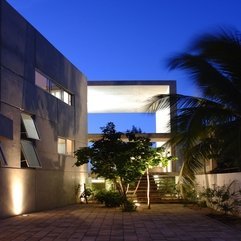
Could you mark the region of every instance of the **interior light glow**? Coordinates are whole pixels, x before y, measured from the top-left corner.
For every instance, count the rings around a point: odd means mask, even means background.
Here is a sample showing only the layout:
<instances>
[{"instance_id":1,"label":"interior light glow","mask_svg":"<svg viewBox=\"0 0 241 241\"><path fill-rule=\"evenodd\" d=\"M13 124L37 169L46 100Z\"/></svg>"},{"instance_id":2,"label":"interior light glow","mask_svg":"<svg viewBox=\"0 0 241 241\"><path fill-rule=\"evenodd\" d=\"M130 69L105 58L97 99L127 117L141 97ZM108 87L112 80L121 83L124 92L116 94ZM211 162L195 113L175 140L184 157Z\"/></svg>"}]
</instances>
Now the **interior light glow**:
<instances>
[{"instance_id":1,"label":"interior light glow","mask_svg":"<svg viewBox=\"0 0 241 241\"><path fill-rule=\"evenodd\" d=\"M143 109L146 104L150 98L156 95L161 94L167 94L170 92L169 85L141 85L143 86L137 85L111 85L103 86L99 85L93 86L89 85L88 88L88 112L91 113L132 113L136 112L139 113L143 113Z\"/></svg>"},{"instance_id":2,"label":"interior light glow","mask_svg":"<svg viewBox=\"0 0 241 241\"><path fill-rule=\"evenodd\" d=\"M105 179L92 179L92 183L105 183Z\"/></svg>"}]
</instances>

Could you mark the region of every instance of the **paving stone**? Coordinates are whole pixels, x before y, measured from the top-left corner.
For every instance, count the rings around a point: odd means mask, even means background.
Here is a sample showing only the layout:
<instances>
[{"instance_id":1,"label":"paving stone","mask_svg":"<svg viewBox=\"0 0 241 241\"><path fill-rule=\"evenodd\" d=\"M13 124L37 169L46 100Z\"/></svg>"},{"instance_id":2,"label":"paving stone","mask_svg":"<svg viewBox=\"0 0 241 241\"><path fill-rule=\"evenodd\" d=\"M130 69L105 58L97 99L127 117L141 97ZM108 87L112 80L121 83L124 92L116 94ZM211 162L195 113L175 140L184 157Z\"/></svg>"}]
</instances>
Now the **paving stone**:
<instances>
[{"instance_id":1,"label":"paving stone","mask_svg":"<svg viewBox=\"0 0 241 241\"><path fill-rule=\"evenodd\" d=\"M87 205L75 205L48 211L30 214L25 217L19 216L0 220L0 241L23 241L27 240L34 241L40 240L45 241L117 241L159 241L163 240L170 241L241 241L241 230L237 230L209 217L202 215L200 212L184 207L178 204L164 204L152 205L150 210L145 206L141 206L137 212L127 213L123 213L119 208L110 209L104 208L96 204L91 204Z\"/></svg>"}]
</instances>

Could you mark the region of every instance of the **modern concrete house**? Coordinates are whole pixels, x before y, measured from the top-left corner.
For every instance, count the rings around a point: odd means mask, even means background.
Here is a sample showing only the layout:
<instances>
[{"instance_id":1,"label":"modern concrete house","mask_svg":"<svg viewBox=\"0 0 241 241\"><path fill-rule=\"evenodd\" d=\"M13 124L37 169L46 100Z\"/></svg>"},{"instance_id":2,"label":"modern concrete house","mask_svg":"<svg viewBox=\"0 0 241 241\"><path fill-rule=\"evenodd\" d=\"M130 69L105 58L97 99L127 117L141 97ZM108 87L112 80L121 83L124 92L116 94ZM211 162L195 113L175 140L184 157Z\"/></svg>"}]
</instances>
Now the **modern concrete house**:
<instances>
[{"instance_id":1,"label":"modern concrete house","mask_svg":"<svg viewBox=\"0 0 241 241\"><path fill-rule=\"evenodd\" d=\"M53 46L30 24L20 15L4 0L0 0L0 63L1 67L0 80L0 217L22 214L30 212L53 208L76 203L85 183L89 181L87 164L78 168L74 166L75 159L72 153L80 147L86 146L88 142L87 125L87 98L88 100L88 113L142 113L147 111L143 108L150 97L159 94L176 93L176 81L89 81L88 87L86 77ZM168 126L171 110L167 109L155 113L156 133L145 133L159 147L170 138L171 130ZM169 163L167 168L157 167L153 172L168 173L174 176L179 169L178 163ZM98 138L97 134L89 135L89 139Z\"/></svg>"},{"instance_id":2,"label":"modern concrete house","mask_svg":"<svg viewBox=\"0 0 241 241\"><path fill-rule=\"evenodd\" d=\"M156 80L142 81L138 80L136 81L88 81L88 113L98 118L98 115L111 113L113 117L116 113L119 118L125 118L124 122L127 123L128 116L131 120L131 116L138 114L143 116L143 123L140 121L139 126L142 130L142 125L145 121L144 120L147 114L147 107L152 97L161 94L176 94L176 81L166 81ZM150 199L152 203L158 203L162 202L161 191L166 184L173 185L177 182L178 173L182 164L180 160L171 162L170 160L167 167L163 167L161 164L149 170L150 194ZM160 147L170 139L172 130L171 115L175 115L176 109L174 105L170 108L161 109L151 114L155 121L148 122L148 125L154 125L153 132L146 133L142 133L141 136L145 136L155 143L156 147ZM137 180L135 188L130 187L127 194L138 203L146 203L147 201L146 189L147 185L147 178L144 174L139 180ZM111 185L105 179L97 177L96 179L94 175L90 181L93 188L97 187L101 184L107 188ZM88 136L89 140L96 140L100 139L102 135L97 133L89 133ZM166 154L176 155L174 148L168 149ZM129 127L134 123L129 122ZM125 135L121 136L125 140Z\"/></svg>"},{"instance_id":3,"label":"modern concrete house","mask_svg":"<svg viewBox=\"0 0 241 241\"><path fill-rule=\"evenodd\" d=\"M79 184L82 189L87 175L87 166L79 168L73 166L75 161L73 153L78 147L87 145L87 82L83 74L72 64L4 0L0 0L0 63L1 67L0 80L0 217L3 217L58 207L76 202L76 194Z\"/></svg>"},{"instance_id":4,"label":"modern concrete house","mask_svg":"<svg viewBox=\"0 0 241 241\"><path fill-rule=\"evenodd\" d=\"M147 113L147 105L152 97L161 94L176 94L176 81L151 80L147 81L142 81L138 80L136 81L88 81L88 113L96 114L111 113L111 114L124 113L132 114L139 113ZM170 139L171 131L170 120L171 114L175 113L175 109L165 108L167 109L162 109L155 112L155 133L145 133L146 136L156 143L156 147L161 146ZM181 164L178 162L168 163L168 167L158 169L158 172L175 173L179 171ZM100 138L101 134L89 133L89 140L92 140ZM174 154L174 149L169 151Z\"/></svg>"}]
</instances>

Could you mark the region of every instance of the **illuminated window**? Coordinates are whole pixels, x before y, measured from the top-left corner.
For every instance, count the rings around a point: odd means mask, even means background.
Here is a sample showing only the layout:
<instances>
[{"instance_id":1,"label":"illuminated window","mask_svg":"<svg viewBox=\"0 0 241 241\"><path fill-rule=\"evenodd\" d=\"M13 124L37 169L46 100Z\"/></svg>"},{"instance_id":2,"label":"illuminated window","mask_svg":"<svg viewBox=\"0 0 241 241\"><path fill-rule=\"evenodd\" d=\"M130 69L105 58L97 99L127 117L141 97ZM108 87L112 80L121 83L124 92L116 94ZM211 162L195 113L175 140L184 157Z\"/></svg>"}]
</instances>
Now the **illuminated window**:
<instances>
[{"instance_id":1,"label":"illuminated window","mask_svg":"<svg viewBox=\"0 0 241 241\"><path fill-rule=\"evenodd\" d=\"M21 130L22 134L26 134L27 138L35 139L38 140L40 139L34 122L31 116L27 114L23 113L21 113L21 116L24 127L25 129L25 133L24 130Z\"/></svg>"},{"instance_id":2,"label":"illuminated window","mask_svg":"<svg viewBox=\"0 0 241 241\"><path fill-rule=\"evenodd\" d=\"M1 166L6 166L7 164L7 162L4 154L3 151L1 144L0 142L0 160Z\"/></svg>"},{"instance_id":3,"label":"illuminated window","mask_svg":"<svg viewBox=\"0 0 241 241\"><path fill-rule=\"evenodd\" d=\"M38 157L32 142L30 141L25 140L21 140L21 144L22 150L23 158L21 158L21 167L26 167L37 168L41 167Z\"/></svg>"},{"instance_id":4,"label":"illuminated window","mask_svg":"<svg viewBox=\"0 0 241 241\"><path fill-rule=\"evenodd\" d=\"M68 92L64 91L63 92L63 100L66 104L71 105L72 105L72 97Z\"/></svg>"},{"instance_id":5,"label":"illuminated window","mask_svg":"<svg viewBox=\"0 0 241 241\"><path fill-rule=\"evenodd\" d=\"M57 98L69 105L72 105L72 95L65 90L61 87L60 86L55 84L54 81L50 80L50 79L39 72L37 71L35 71L35 84Z\"/></svg>"},{"instance_id":6,"label":"illuminated window","mask_svg":"<svg viewBox=\"0 0 241 241\"><path fill-rule=\"evenodd\" d=\"M74 141L72 140L67 139L66 142L66 154L69 155L73 155L74 147Z\"/></svg>"},{"instance_id":7,"label":"illuminated window","mask_svg":"<svg viewBox=\"0 0 241 241\"><path fill-rule=\"evenodd\" d=\"M74 141L69 139L59 138L58 139L58 153L60 154L69 155L73 156L74 148Z\"/></svg>"},{"instance_id":8,"label":"illuminated window","mask_svg":"<svg viewBox=\"0 0 241 241\"><path fill-rule=\"evenodd\" d=\"M59 138L58 139L58 153L61 154L65 154L66 146L65 139Z\"/></svg>"},{"instance_id":9,"label":"illuminated window","mask_svg":"<svg viewBox=\"0 0 241 241\"><path fill-rule=\"evenodd\" d=\"M50 84L50 93L57 98L61 100L62 100L62 92L61 88L60 88L52 82Z\"/></svg>"}]
</instances>

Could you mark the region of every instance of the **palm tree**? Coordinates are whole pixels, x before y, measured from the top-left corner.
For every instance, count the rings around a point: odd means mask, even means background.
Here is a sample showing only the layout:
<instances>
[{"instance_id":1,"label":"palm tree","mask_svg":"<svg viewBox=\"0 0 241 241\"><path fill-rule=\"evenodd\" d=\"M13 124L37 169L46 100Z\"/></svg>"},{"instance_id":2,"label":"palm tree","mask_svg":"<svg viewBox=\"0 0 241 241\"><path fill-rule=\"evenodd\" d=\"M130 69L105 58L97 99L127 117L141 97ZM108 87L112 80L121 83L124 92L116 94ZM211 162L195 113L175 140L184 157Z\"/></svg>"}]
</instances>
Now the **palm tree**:
<instances>
[{"instance_id":1,"label":"palm tree","mask_svg":"<svg viewBox=\"0 0 241 241\"><path fill-rule=\"evenodd\" d=\"M184 163L181 169L182 183L193 185L194 176L204 165L206 160L212 159L220 163L238 162L241 166L241 33L236 30L225 30L223 29L215 34L207 34L202 36L192 44L192 46L188 52L180 54L170 59L168 63L170 69L182 69L187 71L190 75L195 84L199 87L202 97L187 96L179 94L159 95L152 98L149 106L149 110L154 111L174 105L177 107L177 114L171 121L175 127L173 134L168 144L177 145L182 146Z\"/></svg>"}]
</instances>

